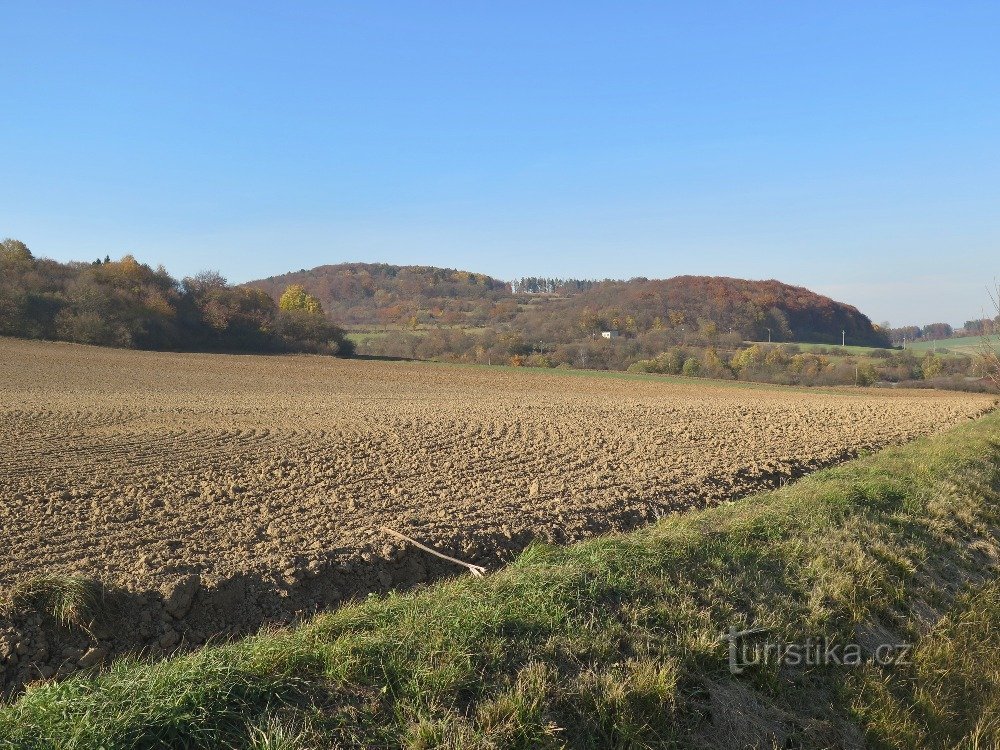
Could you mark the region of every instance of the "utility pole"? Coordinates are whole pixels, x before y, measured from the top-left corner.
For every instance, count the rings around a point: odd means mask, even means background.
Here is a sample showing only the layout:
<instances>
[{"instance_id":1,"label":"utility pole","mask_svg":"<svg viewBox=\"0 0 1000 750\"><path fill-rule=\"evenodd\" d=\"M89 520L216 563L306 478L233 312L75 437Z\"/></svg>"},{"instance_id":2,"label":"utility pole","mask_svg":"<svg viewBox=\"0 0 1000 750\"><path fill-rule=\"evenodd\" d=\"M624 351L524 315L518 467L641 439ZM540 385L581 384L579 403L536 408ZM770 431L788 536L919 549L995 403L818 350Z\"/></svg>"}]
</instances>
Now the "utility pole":
<instances>
[{"instance_id":1,"label":"utility pole","mask_svg":"<svg viewBox=\"0 0 1000 750\"><path fill-rule=\"evenodd\" d=\"M846 330L842 329L842 347L846 347Z\"/></svg>"},{"instance_id":2,"label":"utility pole","mask_svg":"<svg viewBox=\"0 0 1000 750\"><path fill-rule=\"evenodd\" d=\"M768 343L771 343L771 329L769 328L767 328L768 334Z\"/></svg>"}]
</instances>

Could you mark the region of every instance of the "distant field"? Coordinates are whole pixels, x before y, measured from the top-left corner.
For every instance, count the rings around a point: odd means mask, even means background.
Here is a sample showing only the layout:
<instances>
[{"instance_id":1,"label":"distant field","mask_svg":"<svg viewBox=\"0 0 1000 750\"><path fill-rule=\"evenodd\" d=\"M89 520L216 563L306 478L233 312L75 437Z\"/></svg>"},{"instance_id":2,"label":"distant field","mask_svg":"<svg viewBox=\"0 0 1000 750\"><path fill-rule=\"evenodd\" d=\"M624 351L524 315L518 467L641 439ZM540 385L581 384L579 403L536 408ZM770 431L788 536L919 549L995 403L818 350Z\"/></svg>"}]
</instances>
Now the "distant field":
<instances>
[{"instance_id":1,"label":"distant field","mask_svg":"<svg viewBox=\"0 0 1000 750\"><path fill-rule=\"evenodd\" d=\"M386 332L365 332L351 331L346 333L346 338L357 345L359 345L367 341L384 337L389 334Z\"/></svg>"},{"instance_id":2,"label":"distant field","mask_svg":"<svg viewBox=\"0 0 1000 750\"><path fill-rule=\"evenodd\" d=\"M640 373L616 370L598 370L569 367L544 368L504 365L491 365L475 363L456 363L431 360L419 360L412 363L427 366L438 366L448 368L469 368L518 373L525 376L560 377L667 383L695 386L699 384L721 389L764 390L777 390L787 393L801 392L806 393L822 392L828 395L858 395L858 388L852 385L830 386L784 385L732 379L723 379L652 373Z\"/></svg>"},{"instance_id":3,"label":"distant field","mask_svg":"<svg viewBox=\"0 0 1000 750\"><path fill-rule=\"evenodd\" d=\"M804 352L813 352L824 349L843 354L856 355L867 355L873 352L893 351L890 349L874 347L832 344L823 344L799 342L772 342L772 345L792 345L797 346ZM761 342L745 342L749 344L753 343L766 346L769 342L763 341Z\"/></svg>"},{"instance_id":4,"label":"distant field","mask_svg":"<svg viewBox=\"0 0 1000 750\"><path fill-rule=\"evenodd\" d=\"M423 336L435 330L460 330L465 333L476 334L489 329L485 327L465 326L459 325L447 326L420 325L415 328L399 325L401 326L388 326L375 329L355 328L347 332L346 337L357 345L369 340L383 338L392 333L400 333L417 336Z\"/></svg>"},{"instance_id":5,"label":"distant field","mask_svg":"<svg viewBox=\"0 0 1000 750\"><path fill-rule=\"evenodd\" d=\"M475 562L496 564L537 539L561 543L638 525L666 512L732 499L852 456L934 431L981 413L993 399L949 392L854 390L816 392L682 379L574 376L549 371L291 356L171 354L0 339L0 520L6 545L0 564L0 588L53 574L93 577L133 594L118 606L137 619L106 639L109 650L159 654L221 634L244 632L372 592L413 585L437 574L425 556L411 555L379 529L385 524ZM77 632L78 642L28 652L3 676L9 685L37 679L40 667L72 671L61 647L87 649L87 633ZM19 630L0 616L0 642L17 642Z\"/></svg>"},{"instance_id":6,"label":"distant field","mask_svg":"<svg viewBox=\"0 0 1000 750\"><path fill-rule=\"evenodd\" d=\"M945 352L958 354L975 355L980 353L983 342L982 338L978 336L971 336L933 341L926 341L908 342L906 346L907 350L922 353L935 350L939 353ZM1000 348L1000 344L994 341L995 347Z\"/></svg>"},{"instance_id":7,"label":"distant field","mask_svg":"<svg viewBox=\"0 0 1000 750\"><path fill-rule=\"evenodd\" d=\"M982 337L974 336L932 341L907 342L906 350L920 356L928 352L935 352L940 355L964 355L973 356L979 354L982 343ZM833 354L842 354L856 356L868 356L876 352L890 352L903 350L848 345L804 343L798 342L779 342L783 344L793 344L799 347L803 352L814 352L818 350L827 350ZM750 343L765 344L768 342L746 342ZM1000 350L1000 343L996 346Z\"/></svg>"}]
</instances>

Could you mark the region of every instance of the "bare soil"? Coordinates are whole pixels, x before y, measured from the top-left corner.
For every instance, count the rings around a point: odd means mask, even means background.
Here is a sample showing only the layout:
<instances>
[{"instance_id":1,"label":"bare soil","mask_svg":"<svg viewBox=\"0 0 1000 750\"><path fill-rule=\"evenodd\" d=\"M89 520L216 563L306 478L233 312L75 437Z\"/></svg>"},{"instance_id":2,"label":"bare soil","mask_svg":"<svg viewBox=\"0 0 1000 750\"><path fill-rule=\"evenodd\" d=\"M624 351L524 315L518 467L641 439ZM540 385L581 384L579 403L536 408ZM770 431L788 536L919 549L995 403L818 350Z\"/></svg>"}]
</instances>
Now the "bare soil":
<instances>
[{"instance_id":1,"label":"bare soil","mask_svg":"<svg viewBox=\"0 0 1000 750\"><path fill-rule=\"evenodd\" d=\"M293 619L367 593L408 587L461 569L413 549L379 530L384 524L471 562L495 567L534 540L562 543L647 522L666 512L733 499L859 454L935 431L985 412L994 399L971 394L863 389L801 391L771 387L737 387L705 381L632 380L427 364L333 359L309 356L237 356L155 353L0 339L0 523L5 548L0 560L0 588L51 573L98 578L106 588L105 614L87 629L62 627L36 612L10 611L0 619L0 687L15 691L31 680L57 678L129 652L153 657Z\"/></svg>"}]
</instances>

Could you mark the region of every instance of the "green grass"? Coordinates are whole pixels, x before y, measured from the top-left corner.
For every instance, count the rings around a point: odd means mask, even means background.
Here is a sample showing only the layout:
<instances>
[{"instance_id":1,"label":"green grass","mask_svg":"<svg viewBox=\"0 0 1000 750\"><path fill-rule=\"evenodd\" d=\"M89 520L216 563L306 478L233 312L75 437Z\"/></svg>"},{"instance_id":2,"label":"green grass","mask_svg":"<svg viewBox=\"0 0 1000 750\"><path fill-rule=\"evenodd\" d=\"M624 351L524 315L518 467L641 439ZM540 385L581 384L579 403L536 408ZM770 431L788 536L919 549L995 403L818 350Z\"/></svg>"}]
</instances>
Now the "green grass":
<instances>
[{"instance_id":1,"label":"green grass","mask_svg":"<svg viewBox=\"0 0 1000 750\"><path fill-rule=\"evenodd\" d=\"M345 334L345 338L357 345L359 345L369 340L382 338L388 335L386 332L349 332Z\"/></svg>"},{"instance_id":2,"label":"green grass","mask_svg":"<svg viewBox=\"0 0 1000 750\"><path fill-rule=\"evenodd\" d=\"M935 350L939 353L963 354L973 356L980 354L982 350L983 340L980 336L969 336L933 341L925 341L907 342L906 350L919 354ZM1000 343L994 342L995 347L1000 349Z\"/></svg>"},{"instance_id":3,"label":"green grass","mask_svg":"<svg viewBox=\"0 0 1000 750\"><path fill-rule=\"evenodd\" d=\"M802 352L814 352L818 350L827 350L833 354L852 355L869 355L874 352L884 352L893 350L879 347L858 346L850 345L842 346L838 344L823 344L800 342L774 342L770 345L794 345L799 347ZM749 344L768 345L767 341L749 342L745 344Z\"/></svg>"},{"instance_id":4,"label":"green grass","mask_svg":"<svg viewBox=\"0 0 1000 750\"><path fill-rule=\"evenodd\" d=\"M34 688L0 712L0 748L565 748L838 747L865 740L870 747L996 747L1000 741L997 659L1000 624L1000 586L996 579L1000 557L1000 413L938 435L813 474L788 487L717 508L670 517L649 528L563 548L532 546L508 567L484 579L461 577L416 592L354 603L292 630L278 631L157 664L119 663L97 679L82 677ZM750 669L738 676L730 674L721 634L730 627L764 626L790 642L821 636L853 641L858 630L891 630L892 638L917 643L911 666L819 667L806 670Z\"/></svg>"},{"instance_id":5,"label":"green grass","mask_svg":"<svg viewBox=\"0 0 1000 750\"><path fill-rule=\"evenodd\" d=\"M346 333L346 337L357 345L369 340L384 338L392 333L400 333L415 336L424 336L435 330L459 330L467 334L473 335L482 333L491 329L483 326L468 326L459 324L453 325L443 325L421 324L414 328L402 325L389 325L371 329L365 328L357 328Z\"/></svg>"}]
</instances>

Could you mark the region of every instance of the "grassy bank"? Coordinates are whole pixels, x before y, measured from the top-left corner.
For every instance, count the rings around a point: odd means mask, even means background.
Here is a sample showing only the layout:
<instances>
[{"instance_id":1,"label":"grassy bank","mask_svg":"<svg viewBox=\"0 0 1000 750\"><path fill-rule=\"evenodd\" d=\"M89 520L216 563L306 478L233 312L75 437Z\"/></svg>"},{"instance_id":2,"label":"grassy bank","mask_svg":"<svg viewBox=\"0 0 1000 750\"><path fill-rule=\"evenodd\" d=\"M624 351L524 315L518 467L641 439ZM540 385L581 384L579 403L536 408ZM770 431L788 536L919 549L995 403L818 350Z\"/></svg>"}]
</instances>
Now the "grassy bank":
<instances>
[{"instance_id":1,"label":"grassy bank","mask_svg":"<svg viewBox=\"0 0 1000 750\"><path fill-rule=\"evenodd\" d=\"M360 602L293 630L276 632L158 664L121 663L99 677L38 686L0 712L0 747L91 748L204 747L263 748L360 747L450 748L761 747L912 747L997 746L1000 741L1000 643L1000 587L996 579L1000 554L1000 415L994 414L945 433L815 474L788 487L723 507L665 519L653 528L564 548L532 547L508 568L485 579L461 578L414 593ZM776 639L795 642L826 637L871 648L880 643L914 642L910 664L887 666L752 667L732 675L721 634L730 628L767 627Z\"/></svg>"}]
</instances>

